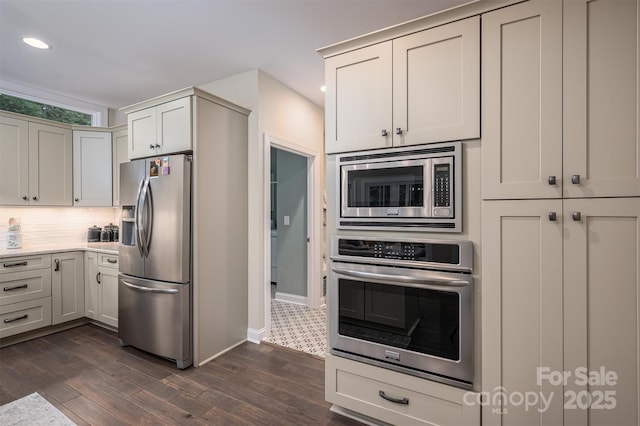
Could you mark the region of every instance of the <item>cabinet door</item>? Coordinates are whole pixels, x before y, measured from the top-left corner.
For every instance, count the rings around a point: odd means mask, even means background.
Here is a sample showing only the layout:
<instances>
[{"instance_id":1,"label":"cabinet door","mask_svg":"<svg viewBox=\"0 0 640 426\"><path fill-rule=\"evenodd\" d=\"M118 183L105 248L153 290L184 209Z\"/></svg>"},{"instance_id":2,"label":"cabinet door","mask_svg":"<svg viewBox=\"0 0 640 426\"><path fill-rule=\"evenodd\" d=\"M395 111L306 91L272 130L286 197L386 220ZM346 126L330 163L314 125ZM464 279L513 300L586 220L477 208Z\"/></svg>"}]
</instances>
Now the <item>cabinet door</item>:
<instances>
[{"instance_id":1,"label":"cabinet door","mask_svg":"<svg viewBox=\"0 0 640 426\"><path fill-rule=\"evenodd\" d=\"M483 408L483 425L560 425L563 419L562 387L558 388L546 382L538 384L537 375L539 366L561 371L563 367L562 298L562 200L528 200L524 201L483 201L482 252L482 390L489 392L492 405ZM553 392L555 396L545 411L541 402L535 406L510 404L497 394L502 386L507 397L512 393L534 392L548 396ZM556 213L556 221L550 220L549 213Z\"/></svg>"},{"instance_id":2,"label":"cabinet door","mask_svg":"<svg viewBox=\"0 0 640 426\"><path fill-rule=\"evenodd\" d=\"M192 149L191 140L191 97L186 97L163 104L157 106L157 133L160 146L158 154L167 154L188 151Z\"/></svg>"},{"instance_id":3,"label":"cabinet door","mask_svg":"<svg viewBox=\"0 0 640 426\"><path fill-rule=\"evenodd\" d=\"M64 128L29 122L29 201L31 205L54 206L72 206L72 176L73 172L72 137L72 131Z\"/></svg>"},{"instance_id":4,"label":"cabinet door","mask_svg":"<svg viewBox=\"0 0 640 426\"><path fill-rule=\"evenodd\" d=\"M128 161L128 131L125 129L112 133L112 158L113 166L112 171L113 181L112 186L113 198L112 202L114 207L119 206L120 176L120 164L124 163Z\"/></svg>"},{"instance_id":5,"label":"cabinet door","mask_svg":"<svg viewBox=\"0 0 640 426\"><path fill-rule=\"evenodd\" d=\"M98 321L117 328L118 326L118 282L117 269L102 267L98 267L100 283L99 282L100 292L99 310Z\"/></svg>"},{"instance_id":6,"label":"cabinet door","mask_svg":"<svg viewBox=\"0 0 640 426\"><path fill-rule=\"evenodd\" d=\"M128 146L129 144L128 155L129 159L141 158L151 156L156 153L156 144L159 148L159 143L156 132L156 108L153 107L138 111L128 114Z\"/></svg>"},{"instance_id":7,"label":"cabinet door","mask_svg":"<svg viewBox=\"0 0 640 426\"><path fill-rule=\"evenodd\" d=\"M84 257L82 252L68 252L68 253L53 254L52 291L52 324L56 324L84 317L85 315L85 308Z\"/></svg>"},{"instance_id":8,"label":"cabinet door","mask_svg":"<svg viewBox=\"0 0 640 426\"><path fill-rule=\"evenodd\" d=\"M112 144L110 132L79 131L74 131L73 136L74 202L74 206L112 206Z\"/></svg>"},{"instance_id":9,"label":"cabinet door","mask_svg":"<svg viewBox=\"0 0 640 426\"><path fill-rule=\"evenodd\" d=\"M325 82L326 86L325 101L325 153L332 153L388 147L392 146L392 42L389 41L329 58L325 62Z\"/></svg>"},{"instance_id":10,"label":"cabinet door","mask_svg":"<svg viewBox=\"0 0 640 426\"><path fill-rule=\"evenodd\" d=\"M28 181L29 177L28 170L29 163L28 140L28 122L26 121L0 116L0 204L9 205L27 205L29 192Z\"/></svg>"},{"instance_id":11,"label":"cabinet door","mask_svg":"<svg viewBox=\"0 0 640 426\"><path fill-rule=\"evenodd\" d=\"M638 386L640 378L640 326L638 316L640 308L640 198L564 200L565 228L564 253L564 300L565 370L572 373L565 391L578 397L565 412L565 424L614 425L640 424L640 398ZM602 370L616 374L616 384L584 385L576 372L579 367L585 372L596 372L600 375ZM604 392L614 394L603 400ZM579 212L581 217L572 219L572 215Z\"/></svg>"},{"instance_id":12,"label":"cabinet door","mask_svg":"<svg viewBox=\"0 0 640 426\"><path fill-rule=\"evenodd\" d=\"M564 25L564 189L566 197L640 196L640 135L638 125L640 121L640 44L638 38L640 27L640 6L637 0L574 0L565 2ZM579 183L572 184L573 175L580 176Z\"/></svg>"},{"instance_id":13,"label":"cabinet door","mask_svg":"<svg viewBox=\"0 0 640 426\"><path fill-rule=\"evenodd\" d=\"M99 295L98 278L97 253L91 252L85 252L85 316L98 321L98 307Z\"/></svg>"},{"instance_id":14,"label":"cabinet door","mask_svg":"<svg viewBox=\"0 0 640 426\"><path fill-rule=\"evenodd\" d=\"M483 127L482 146L482 199L538 198L561 198L562 192L562 1L533 0L482 15L482 94Z\"/></svg>"},{"instance_id":15,"label":"cabinet door","mask_svg":"<svg viewBox=\"0 0 640 426\"><path fill-rule=\"evenodd\" d=\"M480 137L480 18L476 16L393 40L393 146L399 146L444 141L476 138ZM397 132L398 127L402 132Z\"/></svg>"}]
</instances>

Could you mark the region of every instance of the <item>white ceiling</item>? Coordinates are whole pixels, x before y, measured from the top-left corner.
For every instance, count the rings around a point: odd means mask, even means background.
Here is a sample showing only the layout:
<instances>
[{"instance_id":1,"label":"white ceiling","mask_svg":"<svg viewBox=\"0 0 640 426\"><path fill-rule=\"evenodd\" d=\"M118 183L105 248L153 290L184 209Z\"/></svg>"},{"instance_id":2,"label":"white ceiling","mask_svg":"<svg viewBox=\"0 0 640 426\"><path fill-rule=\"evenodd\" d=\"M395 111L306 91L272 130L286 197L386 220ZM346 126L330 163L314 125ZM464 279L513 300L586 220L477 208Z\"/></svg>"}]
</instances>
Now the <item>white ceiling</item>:
<instances>
[{"instance_id":1,"label":"white ceiling","mask_svg":"<svg viewBox=\"0 0 640 426\"><path fill-rule=\"evenodd\" d=\"M319 90L324 78L323 58L314 51L319 48L467 2L469 0L0 0L0 80L26 85L110 108L118 108L188 86L199 85L257 68L276 78L319 105L324 106L324 96ZM25 36L38 37L49 43L53 48L45 51L30 48L20 40Z\"/></svg>"}]
</instances>

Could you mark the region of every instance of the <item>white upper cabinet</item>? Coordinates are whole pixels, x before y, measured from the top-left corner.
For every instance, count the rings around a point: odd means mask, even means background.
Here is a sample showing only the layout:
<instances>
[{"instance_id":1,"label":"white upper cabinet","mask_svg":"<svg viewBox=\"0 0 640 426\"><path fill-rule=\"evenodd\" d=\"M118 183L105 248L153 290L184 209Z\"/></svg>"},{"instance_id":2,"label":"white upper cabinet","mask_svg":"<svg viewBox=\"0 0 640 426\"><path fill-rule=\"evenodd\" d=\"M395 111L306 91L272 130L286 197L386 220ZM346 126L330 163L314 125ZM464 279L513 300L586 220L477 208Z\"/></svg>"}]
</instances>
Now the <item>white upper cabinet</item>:
<instances>
[{"instance_id":1,"label":"white upper cabinet","mask_svg":"<svg viewBox=\"0 0 640 426\"><path fill-rule=\"evenodd\" d=\"M329 58L325 61L325 82L326 86L325 99L325 151L330 153L377 148L392 147L392 42L388 41L347 53Z\"/></svg>"},{"instance_id":2,"label":"white upper cabinet","mask_svg":"<svg viewBox=\"0 0 640 426\"><path fill-rule=\"evenodd\" d=\"M74 201L74 206L112 206L112 141L110 132L86 131L74 131L73 135Z\"/></svg>"},{"instance_id":3,"label":"white upper cabinet","mask_svg":"<svg viewBox=\"0 0 640 426\"><path fill-rule=\"evenodd\" d=\"M325 62L326 93L325 104L325 149L327 153L342 152L473 138L480 137L480 19L476 16L327 58Z\"/></svg>"},{"instance_id":4,"label":"white upper cabinet","mask_svg":"<svg viewBox=\"0 0 640 426\"><path fill-rule=\"evenodd\" d=\"M640 121L640 46L638 35L640 30L639 5L638 0L573 0L564 2L564 189L565 197L579 197L640 196L640 135L638 125Z\"/></svg>"},{"instance_id":5,"label":"white upper cabinet","mask_svg":"<svg viewBox=\"0 0 640 426\"><path fill-rule=\"evenodd\" d=\"M112 133L112 171L113 181L112 185L113 199L113 206L119 206L119 196L120 174L120 164L124 163L128 161L128 132L127 128L122 130L119 130Z\"/></svg>"},{"instance_id":6,"label":"white upper cabinet","mask_svg":"<svg viewBox=\"0 0 640 426\"><path fill-rule=\"evenodd\" d=\"M561 198L562 192L562 1L541 1L526 2L482 15L482 111L483 119L482 154L482 194L484 199L533 198Z\"/></svg>"},{"instance_id":7,"label":"white upper cabinet","mask_svg":"<svg viewBox=\"0 0 640 426\"><path fill-rule=\"evenodd\" d=\"M72 206L72 182L73 164L72 155L72 131L61 127L29 122L29 192L28 196L29 205L56 206Z\"/></svg>"},{"instance_id":8,"label":"white upper cabinet","mask_svg":"<svg viewBox=\"0 0 640 426\"><path fill-rule=\"evenodd\" d=\"M155 106L136 111L128 114L129 142L129 159L139 158L172 153L188 151L192 149L191 138L191 96L178 99Z\"/></svg>"},{"instance_id":9,"label":"white upper cabinet","mask_svg":"<svg viewBox=\"0 0 640 426\"><path fill-rule=\"evenodd\" d=\"M393 40L393 145L398 146L464 139L480 138L480 19L476 16Z\"/></svg>"},{"instance_id":10,"label":"white upper cabinet","mask_svg":"<svg viewBox=\"0 0 640 426\"><path fill-rule=\"evenodd\" d=\"M28 123L27 121L0 116L0 204L7 205L29 205L29 175L28 171L29 161L29 140Z\"/></svg>"}]
</instances>

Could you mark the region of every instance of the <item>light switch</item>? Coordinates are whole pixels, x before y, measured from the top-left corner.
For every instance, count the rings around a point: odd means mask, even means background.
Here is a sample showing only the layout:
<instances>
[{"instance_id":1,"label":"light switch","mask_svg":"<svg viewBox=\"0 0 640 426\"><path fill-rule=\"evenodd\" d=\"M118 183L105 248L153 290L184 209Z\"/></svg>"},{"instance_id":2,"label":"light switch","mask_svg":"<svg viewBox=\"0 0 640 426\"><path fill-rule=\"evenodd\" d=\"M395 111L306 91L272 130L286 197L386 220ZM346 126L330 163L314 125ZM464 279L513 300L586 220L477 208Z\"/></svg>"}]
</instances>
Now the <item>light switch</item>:
<instances>
[{"instance_id":1,"label":"light switch","mask_svg":"<svg viewBox=\"0 0 640 426\"><path fill-rule=\"evenodd\" d=\"M290 216L284 216L284 224L285 226L289 226L290 224Z\"/></svg>"}]
</instances>

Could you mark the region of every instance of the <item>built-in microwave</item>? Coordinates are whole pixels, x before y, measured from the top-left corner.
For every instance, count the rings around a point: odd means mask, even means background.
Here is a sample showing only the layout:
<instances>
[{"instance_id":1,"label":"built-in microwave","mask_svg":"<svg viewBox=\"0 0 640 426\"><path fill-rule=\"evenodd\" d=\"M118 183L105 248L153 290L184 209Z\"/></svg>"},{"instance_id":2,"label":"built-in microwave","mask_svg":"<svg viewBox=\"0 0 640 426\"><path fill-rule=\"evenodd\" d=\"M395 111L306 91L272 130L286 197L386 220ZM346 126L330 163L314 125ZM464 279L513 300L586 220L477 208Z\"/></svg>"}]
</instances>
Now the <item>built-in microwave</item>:
<instances>
[{"instance_id":1,"label":"built-in microwave","mask_svg":"<svg viewBox=\"0 0 640 426\"><path fill-rule=\"evenodd\" d=\"M462 232L462 153L461 142L423 145L419 147L398 148L342 154L336 156L337 174L336 178L339 213L337 224L338 229L358 229L395 230L402 228L420 231Z\"/></svg>"}]
</instances>

